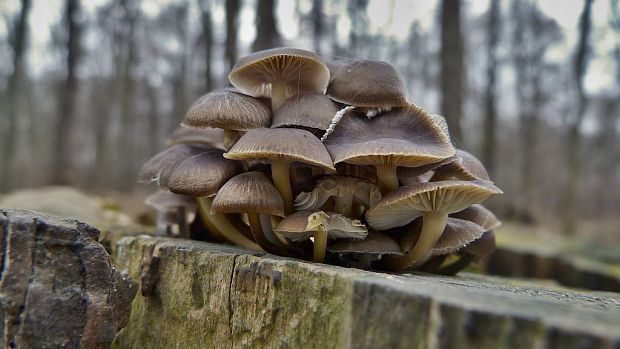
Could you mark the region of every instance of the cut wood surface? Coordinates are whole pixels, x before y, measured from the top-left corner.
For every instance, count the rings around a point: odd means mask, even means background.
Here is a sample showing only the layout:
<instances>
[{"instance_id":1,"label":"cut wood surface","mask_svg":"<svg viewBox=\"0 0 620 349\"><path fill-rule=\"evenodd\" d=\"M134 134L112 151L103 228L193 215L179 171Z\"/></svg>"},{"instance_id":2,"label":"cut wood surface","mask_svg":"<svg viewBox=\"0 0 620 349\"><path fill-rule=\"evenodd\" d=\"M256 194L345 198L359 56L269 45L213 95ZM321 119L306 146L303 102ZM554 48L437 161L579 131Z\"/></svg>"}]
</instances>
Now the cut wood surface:
<instances>
[{"instance_id":1,"label":"cut wood surface","mask_svg":"<svg viewBox=\"0 0 620 349\"><path fill-rule=\"evenodd\" d=\"M390 275L292 260L230 247L199 242L142 236L122 238L115 247L116 264L142 282L142 295L136 297L128 326L118 334L115 346L122 348L400 348L616 348L620 345L620 296L614 294L588 293L541 287L514 286L490 280L467 277L448 277L425 275Z\"/></svg>"}]
</instances>

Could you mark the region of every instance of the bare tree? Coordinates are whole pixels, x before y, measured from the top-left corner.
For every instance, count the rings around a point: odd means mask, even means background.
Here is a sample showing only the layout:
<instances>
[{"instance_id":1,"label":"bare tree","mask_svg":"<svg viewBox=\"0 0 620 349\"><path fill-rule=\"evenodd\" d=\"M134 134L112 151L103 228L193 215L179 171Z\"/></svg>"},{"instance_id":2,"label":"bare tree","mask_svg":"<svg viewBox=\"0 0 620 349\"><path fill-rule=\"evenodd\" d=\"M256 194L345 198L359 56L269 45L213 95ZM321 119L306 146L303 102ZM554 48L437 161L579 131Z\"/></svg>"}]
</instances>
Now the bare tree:
<instances>
[{"instance_id":1,"label":"bare tree","mask_svg":"<svg viewBox=\"0 0 620 349\"><path fill-rule=\"evenodd\" d=\"M214 85L212 73L213 53L213 27L211 9L211 2L208 0L198 0L201 11L201 17L202 29L201 40L204 46L205 58L205 66L204 79L206 91L212 90Z\"/></svg>"},{"instance_id":2,"label":"bare tree","mask_svg":"<svg viewBox=\"0 0 620 349\"><path fill-rule=\"evenodd\" d=\"M275 0L258 0L258 5L256 11L256 22L257 34L254 42L252 46L252 51L258 51L276 47L280 45L280 36L278 32L275 13L276 4Z\"/></svg>"},{"instance_id":3,"label":"bare tree","mask_svg":"<svg viewBox=\"0 0 620 349\"><path fill-rule=\"evenodd\" d=\"M496 81L497 77L497 68L498 62L496 52L500 35L500 0L491 0L489 9L488 18L487 36L488 40L487 47L487 67L486 71L487 79L484 105L485 109L483 130L484 130L482 158L491 176L495 173L495 155L497 151L496 126L497 122L496 93L497 85Z\"/></svg>"},{"instance_id":4,"label":"bare tree","mask_svg":"<svg viewBox=\"0 0 620 349\"><path fill-rule=\"evenodd\" d=\"M441 88L441 112L446 118L452 137L458 145L463 141L461 126L463 97L464 93L464 82L463 47L461 32L461 0L442 0L441 5L441 52L440 56L441 64L440 76Z\"/></svg>"},{"instance_id":5,"label":"bare tree","mask_svg":"<svg viewBox=\"0 0 620 349\"><path fill-rule=\"evenodd\" d=\"M368 4L368 0L348 0L347 5L347 12L351 21L351 28L349 34L349 54L355 57L361 54L360 50L361 46L361 41L364 37L367 31L368 25L368 17L366 14Z\"/></svg>"},{"instance_id":6,"label":"bare tree","mask_svg":"<svg viewBox=\"0 0 620 349\"><path fill-rule=\"evenodd\" d=\"M228 65L228 70L231 70L237 60L237 35L238 21L240 6L240 0L226 0L226 43L225 54Z\"/></svg>"},{"instance_id":7,"label":"bare tree","mask_svg":"<svg viewBox=\"0 0 620 349\"><path fill-rule=\"evenodd\" d=\"M581 146L581 127L587 106L588 100L584 90L583 82L588 63L590 50L591 18L591 12L593 0L585 0L579 23L579 40L577 45L573 62L573 77L575 84L577 95L577 103L575 115L569 122L566 144L566 173L567 177L566 182L563 213L564 231L568 236L574 234L576 227L577 193L579 179L580 165L579 153Z\"/></svg>"},{"instance_id":8,"label":"bare tree","mask_svg":"<svg viewBox=\"0 0 620 349\"><path fill-rule=\"evenodd\" d=\"M7 129L3 138L1 158L0 159L0 190L5 190L11 187L12 179L11 170L16 150L19 110L19 101L21 96L24 77L24 55L27 45L28 31L28 18L31 6L31 0L21 0L21 9L18 16L10 30L9 39L12 51L12 59L13 69L8 78L6 99Z\"/></svg>"},{"instance_id":9,"label":"bare tree","mask_svg":"<svg viewBox=\"0 0 620 349\"><path fill-rule=\"evenodd\" d=\"M52 182L56 184L70 184L75 182L72 166L71 135L75 120L75 108L78 83L76 72L80 57L80 38L82 29L81 24L78 20L80 8L79 0L66 0L63 18L66 37L66 55L65 66L66 74L60 95L57 124L55 135L54 158L52 173Z\"/></svg>"},{"instance_id":10,"label":"bare tree","mask_svg":"<svg viewBox=\"0 0 620 349\"><path fill-rule=\"evenodd\" d=\"M322 52L321 47L321 42L323 35L324 31L324 27L323 0L314 0L313 5L311 11L312 31L313 35L313 47L315 52L319 54Z\"/></svg>"}]
</instances>

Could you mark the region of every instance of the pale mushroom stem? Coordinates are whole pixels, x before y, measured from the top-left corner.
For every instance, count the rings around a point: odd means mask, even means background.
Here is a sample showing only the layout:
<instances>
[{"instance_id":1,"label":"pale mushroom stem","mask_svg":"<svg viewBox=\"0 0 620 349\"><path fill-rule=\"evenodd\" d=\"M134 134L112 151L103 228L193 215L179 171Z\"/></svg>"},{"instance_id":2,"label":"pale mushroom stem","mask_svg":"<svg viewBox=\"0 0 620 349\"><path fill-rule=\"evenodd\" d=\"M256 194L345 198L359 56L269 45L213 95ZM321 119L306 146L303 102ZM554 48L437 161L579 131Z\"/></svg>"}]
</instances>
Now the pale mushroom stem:
<instances>
[{"instance_id":1,"label":"pale mushroom stem","mask_svg":"<svg viewBox=\"0 0 620 349\"><path fill-rule=\"evenodd\" d=\"M313 261L319 263L323 263L325 258L327 243L327 237L328 235L322 225L319 225L317 232L314 235L314 248Z\"/></svg>"},{"instance_id":2,"label":"pale mushroom stem","mask_svg":"<svg viewBox=\"0 0 620 349\"><path fill-rule=\"evenodd\" d=\"M224 129L224 146L226 149L230 149L235 142L238 137L239 133L237 130Z\"/></svg>"},{"instance_id":3,"label":"pale mushroom stem","mask_svg":"<svg viewBox=\"0 0 620 349\"><path fill-rule=\"evenodd\" d=\"M271 165L272 177L274 184L282 197L284 202L284 207L285 215L291 214L293 210L293 196L291 187L290 183L289 170L289 162L282 160L274 160Z\"/></svg>"},{"instance_id":4,"label":"pale mushroom stem","mask_svg":"<svg viewBox=\"0 0 620 349\"><path fill-rule=\"evenodd\" d=\"M382 194L386 194L399 188L399 180L397 176L397 170L396 166L386 164L376 165L377 178Z\"/></svg>"},{"instance_id":5,"label":"pale mushroom stem","mask_svg":"<svg viewBox=\"0 0 620 349\"><path fill-rule=\"evenodd\" d=\"M287 256L292 254L284 248L282 248L269 241L265 236L262 227L259 214L255 213L247 212L248 221L250 226L250 230L255 241L264 249L268 252L274 254Z\"/></svg>"},{"instance_id":6,"label":"pale mushroom stem","mask_svg":"<svg viewBox=\"0 0 620 349\"><path fill-rule=\"evenodd\" d=\"M199 197L198 200L199 208L201 212L201 217L207 226L218 234L225 237L225 239L234 244L256 251L265 251L257 243L247 238L237 230L224 215L218 214L212 214L211 211L213 197Z\"/></svg>"},{"instance_id":7,"label":"pale mushroom stem","mask_svg":"<svg viewBox=\"0 0 620 349\"><path fill-rule=\"evenodd\" d=\"M279 81L274 81L271 85L271 89L272 95L271 93L272 113L279 109L279 107L283 104L286 99L286 85Z\"/></svg>"},{"instance_id":8,"label":"pale mushroom stem","mask_svg":"<svg viewBox=\"0 0 620 349\"><path fill-rule=\"evenodd\" d=\"M447 221L448 213L440 212L427 212L423 214L422 228L418 240L411 250L403 256L391 258L386 260L388 267L397 271L400 271L418 266L427 260L427 257L430 253L432 248L437 242L441 236L445 228Z\"/></svg>"}]
</instances>

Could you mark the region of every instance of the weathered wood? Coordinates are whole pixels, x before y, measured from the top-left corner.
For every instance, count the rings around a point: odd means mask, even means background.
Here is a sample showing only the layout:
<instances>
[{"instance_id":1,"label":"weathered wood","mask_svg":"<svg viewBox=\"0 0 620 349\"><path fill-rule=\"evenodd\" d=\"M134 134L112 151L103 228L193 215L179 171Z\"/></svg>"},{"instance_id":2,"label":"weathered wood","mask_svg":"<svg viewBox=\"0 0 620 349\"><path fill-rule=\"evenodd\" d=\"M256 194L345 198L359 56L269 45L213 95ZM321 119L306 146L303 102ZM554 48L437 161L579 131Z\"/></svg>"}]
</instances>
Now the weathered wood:
<instances>
[{"instance_id":1,"label":"weathered wood","mask_svg":"<svg viewBox=\"0 0 620 349\"><path fill-rule=\"evenodd\" d=\"M0 348L107 348L113 340L117 331L127 323L132 302L138 286L126 275L122 274L112 266L110 257L98 241L99 231L85 224L77 221L43 215L32 211L0 209Z\"/></svg>"},{"instance_id":2,"label":"weathered wood","mask_svg":"<svg viewBox=\"0 0 620 349\"><path fill-rule=\"evenodd\" d=\"M129 325L117 335L115 345L120 348L166 347L171 348L462 348L618 348L620 344L620 298L544 288L510 286L492 281L460 277L445 277L425 275L389 275L298 261L208 243L140 236L123 238L116 245L116 260L120 268L126 269L136 279L148 280L147 291L148 297L138 296L134 302Z\"/></svg>"}]
</instances>

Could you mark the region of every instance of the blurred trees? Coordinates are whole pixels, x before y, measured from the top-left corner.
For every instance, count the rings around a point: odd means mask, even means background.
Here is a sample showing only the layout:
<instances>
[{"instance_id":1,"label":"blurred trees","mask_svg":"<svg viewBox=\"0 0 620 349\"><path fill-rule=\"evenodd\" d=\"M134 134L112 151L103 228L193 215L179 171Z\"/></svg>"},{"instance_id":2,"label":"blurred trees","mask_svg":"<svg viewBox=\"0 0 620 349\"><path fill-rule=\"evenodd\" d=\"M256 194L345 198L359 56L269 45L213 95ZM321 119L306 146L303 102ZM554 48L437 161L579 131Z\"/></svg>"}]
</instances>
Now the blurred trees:
<instances>
[{"instance_id":1,"label":"blurred trees","mask_svg":"<svg viewBox=\"0 0 620 349\"><path fill-rule=\"evenodd\" d=\"M28 18L37 2L22 0L13 9L1 4L0 31L0 99L4 108L0 108L0 192L23 186L68 182L90 188L131 190L135 185L135 175L143 162L162 147L169 132L179 125L187 108L198 96L210 90L228 85L227 73L238 58L252 51L280 45L316 50L326 59L345 61L355 58L387 59L401 72L411 101L447 118L458 146L480 145L468 150L480 156L507 195L495 204L504 211L503 217L526 221L572 225L577 202L584 215L614 219L620 200L620 141L620 21L618 17L618 0L609 1L609 24L589 23L591 0L584 0L579 42L562 58L569 35L532 0L469 2L454 0L438 0L428 8L428 18L411 21L395 35L385 35L388 24L409 16L397 8L398 1L380 3L391 14L387 24L375 25L374 0L296 0L294 12L282 17L277 14L291 5L278 0L173 0L165 2L143 2L135 0L105 0L95 3L76 0L63 0L48 43L29 50ZM608 55L616 78L614 86L593 93L585 88L588 58ZM603 36L612 34L616 44L607 52L596 52L591 44ZM595 190L599 195L581 195L586 190ZM254 25L256 36L245 29ZM298 25L297 37L290 29Z\"/></svg>"}]
</instances>

